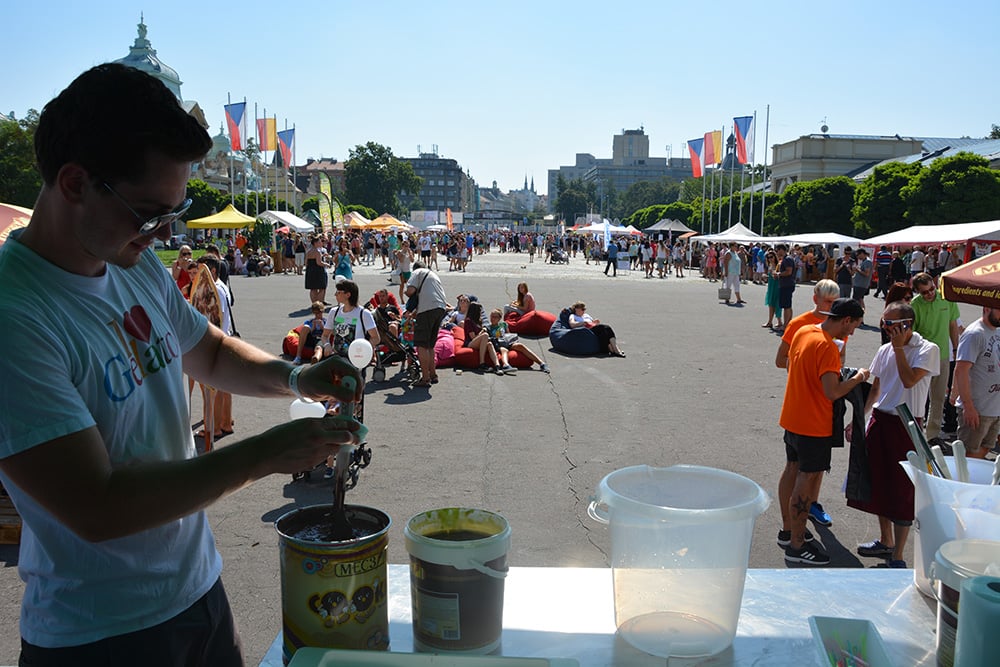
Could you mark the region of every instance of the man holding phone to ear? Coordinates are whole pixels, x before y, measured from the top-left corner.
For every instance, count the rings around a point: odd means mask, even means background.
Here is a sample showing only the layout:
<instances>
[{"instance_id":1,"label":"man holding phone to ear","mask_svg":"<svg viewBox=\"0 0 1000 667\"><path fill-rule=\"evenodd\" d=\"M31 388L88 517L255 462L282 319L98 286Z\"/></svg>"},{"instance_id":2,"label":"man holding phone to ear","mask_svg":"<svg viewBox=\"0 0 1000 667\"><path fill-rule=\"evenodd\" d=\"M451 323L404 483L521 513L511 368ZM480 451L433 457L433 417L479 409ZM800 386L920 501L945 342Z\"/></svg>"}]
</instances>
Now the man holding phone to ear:
<instances>
[{"instance_id":1,"label":"man holding phone to ear","mask_svg":"<svg viewBox=\"0 0 1000 667\"><path fill-rule=\"evenodd\" d=\"M914 447L905 426L896 413L895 406L905 403L918 421L922 420L932 377L941 372L938 347L913 330L915 313L911 305L902 300L888 304L883 314L881 325L891 340L878 350L870 366L873 379L864 414L872 414L866 434L865 443L872 480L870 497L867 501L847 500L848 506L878 515L881 538L858 546L857 553L862 556L886 558L889 568L906 568L903 551L914 516L914 488L899 462L906 460L906 453Z\"/></svg>"}]
</instances>

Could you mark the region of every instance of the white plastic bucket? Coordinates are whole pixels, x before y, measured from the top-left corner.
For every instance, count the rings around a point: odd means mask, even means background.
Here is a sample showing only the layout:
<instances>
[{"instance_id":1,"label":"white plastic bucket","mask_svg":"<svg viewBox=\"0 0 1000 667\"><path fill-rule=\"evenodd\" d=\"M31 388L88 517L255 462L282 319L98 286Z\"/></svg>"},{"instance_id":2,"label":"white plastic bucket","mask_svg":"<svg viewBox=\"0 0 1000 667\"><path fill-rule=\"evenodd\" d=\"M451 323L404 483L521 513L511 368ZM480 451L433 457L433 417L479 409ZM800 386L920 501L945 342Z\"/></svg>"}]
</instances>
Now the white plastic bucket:
<instances>
[{"instance_id":1,"label":"white plastic bucket","mask_svg":"<svg viewBox=\"0 0 1000 667\"><path fill-rule=\"evenodd\" d=\"M934 597L934 591L929 579L931 566L937 551L944 543L962 537L991 539L996 535L988 531L991 522L983 521L984 515L991 514L1000 520L1000 486L991 486L994 463L979 459L967 459L970 482L964 483L927 474L926 469L915 469L906 461L899 462L915 486L914 505L915 519L913 532L914 556L914 582L919 591L929 597ZM954 457L945 457L946 464L953 478L956 471ZM960 522L960 515L964 515L964 522ZM979 519L972 522L972 516Z\"/></svg>"},{"instance_id":2,"label":"white plastic bucket","mask_svg":"<svg viewBox=\"0 0 1000 667\"><path fill-rule=\"evenodd\" d=\"M771 500L758 484L736 473L686 464L661 469L643 465L616 470L601 481L587 511L593 519L610 525L616 625L624 641L653 656L697 657L715 654L727 648L735 638L755 520L767 507Z\"/></svg>"},{"instance_id":3,"label":"white plastic bucket","mask_svg":"<svg viewBox=\"0 0 1000 667\"><path fill-rule=\"evenodd\" d=\"M933 582L937 606L936 646L937 664L942 667L953 667L954 657L959 619L960 593L963 581L980 575L1000 573L1000 542L986 540L966 539L946 542L938 549L930 566L930 577Z\"/></svg>"},{"instance_id":4,"label":"white plastic bucket","mask_svg":"<svg viewBox=\"0 0 1000 667\"><path fill-rule=\"evenodd\" d=\"M465 508L443 508L416 514L404 526L405 545L410 556L413 645L420 651L485 654L499 648L502 630L504 583L507 571L506 557L509 550L511 531L507 521L500 515L486 510Z\"/></svg>"}]
</instances>

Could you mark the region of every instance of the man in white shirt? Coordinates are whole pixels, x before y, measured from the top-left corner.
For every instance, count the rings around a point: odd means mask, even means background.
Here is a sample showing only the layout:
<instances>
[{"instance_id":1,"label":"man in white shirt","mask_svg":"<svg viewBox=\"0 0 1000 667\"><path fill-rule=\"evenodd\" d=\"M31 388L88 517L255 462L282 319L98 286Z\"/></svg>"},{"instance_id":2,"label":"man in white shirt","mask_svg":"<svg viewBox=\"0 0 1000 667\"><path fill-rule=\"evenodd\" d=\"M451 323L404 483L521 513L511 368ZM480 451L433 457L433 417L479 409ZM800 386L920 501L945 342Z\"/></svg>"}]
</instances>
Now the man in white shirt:
<instances>
[{"instance_id":1,"label":"man in white shirt","mask_svg":"<svg viewBox=\"0 0 1000 667\"><path fill-rule=\"evenodd\" d=\"M918 421L922 420L932 377L940 373L939 350L937 345L925 339L913 330L915 314L909 303L898 301L887 305L880 324L891 340L879 348L869 368L874 379L864 412L873 414L865 441L872 480L870 498L865 501L847 499L848 506L878 515L880 530L880 539L858 546L857 551L860 556L887 558L889 568L906 568L903 551L914 516L914 487L899 464L913 446L905 426L895 411L896 406L905 403Z\"/></svg>"},{"instance_id":2,"label":"man in white shirt","mask_svg":"<svg viewBox=\"0 0 1000 667\"><path fill-rule=\"evenodd\" d=\"M982 317L969 325L961 334L957 350L953 387L956 391L955 402L959 409L959 426L958 437L964 444L969 457L983 458L997 442L997 436L1000 431L1000 371L997 364L1000 347L1000 309L984 308Z\"/></svg>"}]
</instances>

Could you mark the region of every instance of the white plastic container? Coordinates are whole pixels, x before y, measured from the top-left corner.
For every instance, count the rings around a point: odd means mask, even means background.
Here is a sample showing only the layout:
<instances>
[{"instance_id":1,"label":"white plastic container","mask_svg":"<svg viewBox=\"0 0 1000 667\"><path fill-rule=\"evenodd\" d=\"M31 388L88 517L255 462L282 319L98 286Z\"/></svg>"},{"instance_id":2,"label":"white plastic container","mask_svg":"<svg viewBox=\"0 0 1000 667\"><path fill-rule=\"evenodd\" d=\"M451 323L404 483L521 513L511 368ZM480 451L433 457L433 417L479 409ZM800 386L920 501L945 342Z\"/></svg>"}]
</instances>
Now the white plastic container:
<instances>
[{"instance_id":1,"label":"white plastic container","mask_svg":"<svg viewBox=\"0 0 1000 667\"><path fill-rule=\"evenodd\" d=\"M934 597L934 591L929 578L931 565L934 561L937 550L945 543L960 537L994 539L993 535L983 529L990 524L981 520L972 523L968 521L972 515L1000 514L1000 486L991 486L994 464L980 459L967 459L970 483L965 483L930 475L925 470L914 470L908 461L899 462L915 486L914 506L915 518L913 535L914 553L914 583L920 592L929 597ZM953 457L944 457L951 475L955 476L955 461ZM976 510L965 515L966 522L960 522L961 510Z\"/></svg>"},{"instance_id":2,"label":"white plastic container","mask_svg":"<svg viewBox=\"0 0 1000 667\"><path fill-rule=\"evenodd\" d=\"M623 639L640 650L655 656L691 657L712 655L728 648L735 636L743 594L754 522L771 501L759 484L734 473L700 466L680 465L660 469L642 465L617 470L603 478L588 509L591 518L610 525L616 625Z\"/></svg>"},{"instance_id":3,"label":"white plastic container","mask_svg":"<svg viewBox=\"0 0 1000 667\"><path fill-rule=\"evenodd\" d=\"M826 665L851 664L864 665L871 667L894 667L894 663L890 660L884 643L875 625L870 620L835 617L810 616L809 621L812 634L816 642L821 664ZM848 662L851 658L860 659L854 663Z\"/></svg>"}]
</instances>

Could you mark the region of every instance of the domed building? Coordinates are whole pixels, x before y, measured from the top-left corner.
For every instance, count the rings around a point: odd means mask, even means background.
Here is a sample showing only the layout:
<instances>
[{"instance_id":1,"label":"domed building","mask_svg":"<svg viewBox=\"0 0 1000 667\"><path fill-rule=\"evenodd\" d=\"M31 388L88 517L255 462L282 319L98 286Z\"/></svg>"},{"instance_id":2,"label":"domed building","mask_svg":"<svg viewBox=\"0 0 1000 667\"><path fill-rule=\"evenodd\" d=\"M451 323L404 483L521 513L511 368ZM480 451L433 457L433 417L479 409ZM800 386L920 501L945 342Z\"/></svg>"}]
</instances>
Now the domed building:
<instances>
[{"instance_id":1,"label":"domed building","mask_svg":"<svg viewBox=\"0 0 1000 667\"><path fill-rule=\"evenodd\" d=\"M181 94L181 81L177 72L160 60L147 37L147 28L141 13L138 27L138 35L127 56L113 62L126 65L147 73L161 80L178 99L185 110L197 119L206 130L209 126L202 110L196 101L185 101Z\"/></svg>"}]
</instances>

